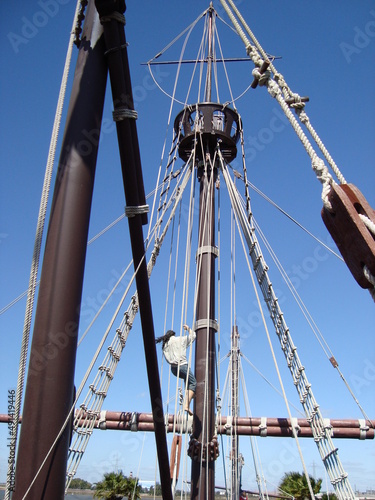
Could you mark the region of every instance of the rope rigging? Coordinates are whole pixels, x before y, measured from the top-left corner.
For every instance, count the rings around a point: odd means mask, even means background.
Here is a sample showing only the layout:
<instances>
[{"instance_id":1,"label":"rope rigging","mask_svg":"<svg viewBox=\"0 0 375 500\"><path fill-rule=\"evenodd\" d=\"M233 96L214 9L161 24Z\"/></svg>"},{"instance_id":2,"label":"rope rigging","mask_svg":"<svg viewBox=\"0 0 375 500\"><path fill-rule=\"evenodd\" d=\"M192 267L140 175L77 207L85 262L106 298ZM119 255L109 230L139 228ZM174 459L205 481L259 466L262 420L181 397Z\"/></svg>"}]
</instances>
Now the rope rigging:
<instances>
[{"instance_id":1,"label":"rope rigging","mask_svg":"<svg viewBox=\"0 0 375 500\"><path fill-rule=\"evenodd\" d=\"M335 241L349 269L360 286L369 290L371 296L375 301L375 245L374 232L369 231L369 227L375 225L375 213L363 196L355 186L348 184L315 130L312 126L304 108L308 98L302 98L297 94L291 91L282 75L278 72L258 41L241 15L233 0L227 0L234 12L233 14L226 0L219 0L233 24L238 34L244 43L248 55L255 64L253 88L257 86L265 86L271 96L276 99L311 159L312 168L322 185L322 197L323 203L322 218L328 230ZM305 126L340 182L340 187L335 183L322 159L318 155L290 109L295 110L300 122ZM348 231L352 234L359 248L355 253L348 243ZM252 44L241 27L240 22L251 39ZM360 214L365 217L366 223L361 219Z\"/></svg>"},{"instance_id":2,"label":"rope rigging","mask_svg":"<svg viewBox=\"0 0 375 500\"><path fill-rule=\"evenodd\" d=\"M67 472L67 489L76 472L93 430L97 416L100 412L119 361L136 314L138 310L138 298L136 292L133 296L129 306L120 325L116 330L115 336L92 384L84 402L80 406L86 416L82 426L80 413L75 417L72 443L70 447ZM163 231L155 240L154 248L148 263L148 275L150 276L154 267L161 245L165 237L167 230L173 219L183 193L191 174L191 168L187 164L185 167L185 174L179 186L175 188L174 193L171 197L164 210L160 215L160 222L168 209L172 206L171 212ZM130 282L121 301L121 305L130 289ZM97 358L104 343L103 339L95 357ZM78 389L75 404L77 403L80 392ZM154 234L159 226L158 221L155 225ZM88 371L89 373L93 366L93 361ZM108 328L105 337L109 334L110 328ZM121 308L118 306L116 316Z\"/></svg>"},{"instance_id":3,"label":"rope rigging","mask_svg":"<svg viewBox=\"0 0 375 500\"><path fill-rule=\"evenodd\" d=\"M228 168L223 160L221 160L221 168L228 190L232 205L236 211L237 223L241 228L245 238L259 286L262 292L290 371L302 405L309 420L320 455L328 473L332 484L341 498L355 498L348 480L330 436L325 427L325 423L311 389L311 385L307 379L304 368L301 363L291 336L273 289L272 284L268 277L268 267L265 262L255 235L255 229L253 224L251 211L245 211L236 196L236 190L228 172Z\"/></svg>"},{"instance_id":4,"label":"rope rigging","mask_svg":"<svg viewBox=\"0 0 375 500\"><path fill-rule=\"evenodd\" d=\"M271 257L295 300L323 351L333 367L336 368L346 387L360 410L366 421L369 421L372 427L371 421L360 403L354 394L347 380L341 371L334 355L323 335L311 315L288 275L276 255L253 216L254 228L257 230L265 246L270 253ZM260 191L257 187L252 185L247 178L247 172L245 160L245 156L243 146L243 141L241 141L243 154L243 175L233 169L235 178L241 179L244 183L245 189L245 200L242 199L237 189L237 195L243 208L247 213L251 213L250 202L249 186L262 196L265 200L273 205L306 233L317 241L325 248L342 261L342 258L297 221Z\"/></svg>"}]
</instances>

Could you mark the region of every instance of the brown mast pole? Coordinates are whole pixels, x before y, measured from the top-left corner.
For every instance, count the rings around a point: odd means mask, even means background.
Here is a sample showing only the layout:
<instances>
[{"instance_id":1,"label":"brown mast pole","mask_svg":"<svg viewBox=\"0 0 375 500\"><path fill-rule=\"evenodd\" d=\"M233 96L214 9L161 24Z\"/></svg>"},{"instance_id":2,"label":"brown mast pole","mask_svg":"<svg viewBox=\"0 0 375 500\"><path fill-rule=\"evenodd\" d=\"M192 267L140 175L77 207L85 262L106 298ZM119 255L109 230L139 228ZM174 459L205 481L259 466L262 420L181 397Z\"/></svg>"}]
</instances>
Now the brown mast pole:
<instances>
[{"instance_id":1,"label":"brown mast pole","mask_svg":"<svg viewBox=\"0 0 375 500\"><path fill-rule=\"evenodd\" d=\"M141 323L151 402L161 485L164 500L172 500L172 494L165 424L164 423L163 408L152 311L142 224L147 222L146 206L136 125L127 49L124 27L125 21L123 14L126 8L124 0L96 0L96 4L104 30L106 49L114 106L114 118L116 123L125 195L127 207L125 212L128 217L129 229L137 287Z\"/></svg>"},{"instance_id":2,"label":"brown mast pole","mask_svg":"<svg viewBox=\"0 0 375 500\"><path fill-rule=\"evenodd\" d=\"M209 459L209 444L214 436L215 414L215 330L213 326L215 318L215 254L213 250L215 246L215 171L212 161L214 151L207 141L202 152L205 156L204 166L198 168L198 177L200 184L199 226L198 250L197 255L198 282L196 324L195 330L197 334L195 368L197 383L195 402L194 431L193 436L201 445L203 453L199 453L192 462L191 485L192 489L191 494L191 499L213 500L215 493L215 461ZM205 102L211 102L212 66L213 47L212 42L212 26L213 8L211 3L208 13L208 58ZM205 459L201 460L205 454Z\"/></svg>"},{"instance_id":3,"label":"brown mast pole","mask_svg":"<svg viewBox=\"0 0 375 500\"><path fill-rule=\"evenodd\" d=\"M90 213L107 75L102 31L93 2L89 2L76 68L53 198L40 284L28 373L16 470L14 500L20 500L24 497L66 420L74 400L74 377L79 316L87 241ZM64 499L66 465L71 433L71 421L65 428L37 477L27 496L27 500Z\"/></svg>"}]
</instances>

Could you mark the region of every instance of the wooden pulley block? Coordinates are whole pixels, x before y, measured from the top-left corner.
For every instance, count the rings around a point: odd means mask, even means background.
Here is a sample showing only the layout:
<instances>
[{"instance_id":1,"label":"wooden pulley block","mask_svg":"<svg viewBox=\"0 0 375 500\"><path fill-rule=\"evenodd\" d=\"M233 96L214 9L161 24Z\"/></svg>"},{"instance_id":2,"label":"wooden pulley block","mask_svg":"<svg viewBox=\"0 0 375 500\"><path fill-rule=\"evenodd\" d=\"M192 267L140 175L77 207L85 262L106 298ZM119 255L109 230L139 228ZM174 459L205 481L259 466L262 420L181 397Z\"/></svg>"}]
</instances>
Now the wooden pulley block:
<instances>
[{"instance_id":1,"label":"wooden pulley block","mask_svg":"<svg viewBox=\"0 0 375 500\"><path fill-rule=\"evenodd\" d=\"M359 216L361 214L367 216L375 225L375 212L368 203L360 191L353 184L344 184L340 185L334 184L331 188L328 199L332 206L332 210L323 207L321 214L324 222L337 246L346 264L359 285L363 288L370 288L373 286L364 275L363 269L366 265L373 277L375 274L375 237L369 230Z\"/></svg>"}]
</instances>

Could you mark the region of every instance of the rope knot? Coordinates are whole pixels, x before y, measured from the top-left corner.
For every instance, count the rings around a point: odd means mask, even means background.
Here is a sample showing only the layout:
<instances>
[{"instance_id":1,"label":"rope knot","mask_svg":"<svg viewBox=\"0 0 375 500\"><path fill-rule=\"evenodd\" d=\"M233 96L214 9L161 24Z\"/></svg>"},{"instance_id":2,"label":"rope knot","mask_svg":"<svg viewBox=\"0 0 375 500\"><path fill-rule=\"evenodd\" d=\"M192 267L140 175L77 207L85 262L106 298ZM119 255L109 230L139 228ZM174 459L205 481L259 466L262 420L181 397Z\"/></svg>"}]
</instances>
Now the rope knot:
<instances>
[{"instance_id":1,"label":"rope knot","mask_svg":"<svg viewBox=\"0 0 375 500\"><path fill-rule=\"evenodd\" d=\"M260 69L261 68L254 68L252 72L252 75L259 85L262 86L266 85L271 75L271 72L268 70L266 70L262 73Z\"/></svg>"},{"instance_id":2,"label":"rope knot","mask_svg":"<svg viewBox=\"0 0 375 500\"><path fill-rule=\"evenodd\" d=\"M332 211L332 206L328 198L329 193L331 188L331 184L334 182L323 160L316 155L312 160L312 167L317 176L318 180L323 184L322 193L322 200L325 207L328 211Z\"/></svg>"},{"instance_id":3,"label":"rope knot","mask_svg":"<svg viewBox=\"0 0 375 500\"><path fill-rule=\"evenodd\" d=\"M306 113L304 109L301 109L297 110L297 111L300 121L304 124L305 124L309 123L309 119L307 114Z\"/></svg>"},{"instance_id":4,"label":"rope knot","mask_svg":"<svg viewBox=\"0 0 375 500\"><path fill-rule=\"evenodd\" d=\"M283 76L281 73L275 73L274 77L277 82L280 86L282 88L287 87L287 85Z\"/></svg>"},{"instance_id":5,"label":"rope knot","mask_svg":"<svg viewBox=\"0 0 375 500\"><path fill-rule=\"evenodd\" d=\"M302 100L301 96L298 94L292 94L292 97L294 102L290 104L290 107L297 110L302 109L304 109L305 105L305 104Z\"/></svg>"},{"instance_id":6,"label":"rope knot","mask_svg":"<svg viewBox=\"0 0 375 500\"><path fill-rule=\"evenodd\" d=\"M268 92L270 93L271 97L276 98L280 93L281 95L281 90L279 86L274 80L270 79L268 82Z\"/></svg>"}]
</instances>

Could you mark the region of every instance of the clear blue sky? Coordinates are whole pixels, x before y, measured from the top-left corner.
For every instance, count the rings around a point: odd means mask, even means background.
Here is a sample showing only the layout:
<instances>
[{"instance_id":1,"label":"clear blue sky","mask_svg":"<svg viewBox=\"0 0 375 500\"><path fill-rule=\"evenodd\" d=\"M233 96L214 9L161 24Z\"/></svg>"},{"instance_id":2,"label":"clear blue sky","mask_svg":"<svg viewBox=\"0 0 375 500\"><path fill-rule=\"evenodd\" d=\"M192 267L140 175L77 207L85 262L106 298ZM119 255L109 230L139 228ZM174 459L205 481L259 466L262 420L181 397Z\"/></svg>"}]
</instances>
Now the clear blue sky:
<instances>
[{"instance_id":1,"label":"clear blue sky","mask_svg":"<svg viewBox=\"0 0 375 500\"><path fill-rule=\"evenodd\" d=\"M374 137L375 133L375 7L370 0L355 3L345 0L307 2L299 0L253 2L241 0L237 5L267 53L283 57L275 63L293 91L310 97L307 112L314 126L348 182L355 184L364 194L371 206L375 207ZM0 54L2 68L1 91L0 182L1 310L27 288L45 165L67 45L75 6L73 0L34 1L28 2L15 1L0 4L1 41ZM360 289L342 262L321 247L252 191L252 202L254 215L289 274L335 355L355 394L371 417L375 418L375 376L374 305L367 291ZM264 88L248 91L236 104L243 120L249 180L330 247L336 249L321 220L321 188L312 171L310 161L295 135L282 119L277 103L270 98ZM201 1L152 2L147 1L128 2L126 31L136 105L139 117L137 121L146 191L150 192L155 186L169 107L169 99L158 91L141 63L150 59L209 6ZM281 290L286 319L325 418L362 418L359 411L287 295L271 260L264 252L276 288ZM89 247L83 301L82 333L106 295L109 286L130 261L127 224L124 220ZM108 93L104 113L107 126L101 140L90 229L91 238L123 213L124 200L115 129L111 121L112 103ZM106 410L149 411L149 401L139 324L137 320L105 404ZM99 480L103 472L117 467L136 474L144 435L107 432L94 435L77 475L92 482ZM238 318L244 354L276 385L277 381L263 333L255 318L254 296L250 286L241 281L242 269L238 263ZM0 316L1 346L0 413L6 413L8 391L16 386L25 304L24 298ZM375 458L374 441L336 441L342 462L351 479L352 486L362 490L375 486ZM260 439L259 446L265 477L276 484L285 470L303 470L292 440ZM244 365L253 416L287 416L283 402L253 371ZM110 310L100 320L78 353L77 386L111 315ZM163 331L164 305L159 290L167 271L168 249L151 285L156 333ZM153 480L155 472L153 435L146 435L140 475L143 480ZM301 441L309 471L323 478L324 472L314 442ZM244 46L226 27L222 27L226 57L245 57ZM232 67L234 95L239 95L252 81L250 67L243 65L239 68ZM242 451L245 456L244 486L255 488L249 443L245 440ZM0 426L0 482L5 480L7 459L6 426ZM173 68L156 70L159 81L169 92L173 85ZM297 404L288 373L283 370L290 399ZM223 309L222 340L230 326ZM218 482L222 484L222 458L217 464ZM219 2L214 1L219 14L227 20ZM223 339L221 355L226 353L228 341ZM274 342L281 365L283 361L279 346ZM193 309L188 311L188 320L192 322Z\"/></svg>"}]
</instances>

